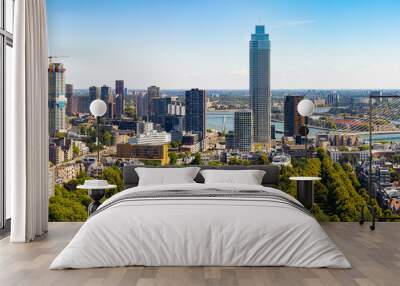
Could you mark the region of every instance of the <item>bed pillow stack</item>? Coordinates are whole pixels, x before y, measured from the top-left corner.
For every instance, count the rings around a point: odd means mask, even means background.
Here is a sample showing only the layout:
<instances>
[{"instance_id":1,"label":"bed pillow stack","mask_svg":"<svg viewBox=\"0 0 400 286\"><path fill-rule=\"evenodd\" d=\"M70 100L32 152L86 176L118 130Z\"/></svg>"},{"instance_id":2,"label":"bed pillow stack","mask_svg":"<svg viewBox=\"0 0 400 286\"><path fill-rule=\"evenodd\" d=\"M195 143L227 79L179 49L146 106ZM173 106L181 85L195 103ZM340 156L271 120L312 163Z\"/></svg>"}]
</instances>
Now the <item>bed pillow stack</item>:
<instances>
[{"instance_id":1,"label":"bed pillow stack","mask_svg":"<svg viewBox=\"0 0 400 286\"><path fill-rule=\"evenodd\" d=\"M265 174L265 171L259 170L218 170L211 169L207 170L203 170L199 173L203 176L205 180L205 184L214 183L240 184L253 185L261 185L263 178Z\"/></svg>"},{"instance_id":2,"label":"bed pillow stack","mask_svg":"<svg viewBox=\"0 0 400 286\"><path fill-rule=\"evenodd\" d=\"M172 168L147 168L139 167L134 169L138 175L139 179L138 185L141 186L155 185L178 184L195 183L194 179L198 173L200 169L199 167Z\"/></svg>"}]
</instances>

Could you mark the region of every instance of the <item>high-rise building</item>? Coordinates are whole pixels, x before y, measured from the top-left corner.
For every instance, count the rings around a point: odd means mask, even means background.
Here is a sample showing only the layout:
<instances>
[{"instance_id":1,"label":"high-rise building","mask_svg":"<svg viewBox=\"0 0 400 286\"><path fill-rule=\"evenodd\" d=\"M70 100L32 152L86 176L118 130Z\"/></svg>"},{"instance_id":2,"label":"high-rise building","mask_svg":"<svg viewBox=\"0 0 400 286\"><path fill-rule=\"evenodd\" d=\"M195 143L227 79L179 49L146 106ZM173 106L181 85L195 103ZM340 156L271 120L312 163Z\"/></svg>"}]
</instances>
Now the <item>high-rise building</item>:
<instances>
[{"instance_id":1,"label":"high-rise building","mask_svg":"<svg viewBox=\"0 0 400 286\"><path fill-rule=\"evenodd\" d=\"M78 112L81 113L90 113L90 106L91 100L90 102L90 97L86 95L83 95L79 96L74 96L77 98L78 102Z\"/></svg>"},{"instance_id":2,"label":"high-rise building","mask_svg":"<svg viewBox=\"0 0 400 286\"><path fill-rule=\"evenodd\" d=\"M147 94L148 112L148 116L147 120L151 120L155 113L153 106L153 100L157 98L160 98L161 94L160 93L160 87L154 86L149 86L147 90Z\"/></svg>"},{"instance_id":3,"label":"high-rise building","mask_svg":"<svg viewBox=\"0 0 400 286\"><path fill-rule=\"evenodd\" d=\"M229 131L228 134L227 133L225 137L226 143L226 148L227 150L231 150L235 149L235 136L233 131Z\"/></svg>"},{"instance_id":4,"label":"high-rise building","mask_svg":"<svg viewBox=\"0 0 400 286\"><path fill-rule=\"evenodd\" d=\"M112 95L112 92L111 87L104 85L101 88L100 95L100 99L104 101L107 105L108 103L109 102Z\"/></svg>"},{"instance_id":5,"label":"high-rise building","mask_svg":"<svg viewBox=\"0 0 400 286\"><path fill-rule=\"evenodd\" d=\"M256 26L255 33L251 35L251 39L249 43L250 79L249 85L251 109L253 113L253 139L254 143L263 145L264 147L269 148L271 144L271 98L270 75L270 45L269 34L265 34L265 26Z\"/></svg>"},{"instance_id":6,"label":"high-rise building","mask_svg":"<svg viewBox=\"0 0 400 286\"><path fill-rule=\"evenodd\" d=\"M202 142L205 138L206 134L206 124L207 102L207 94L205 90L196 89L192 89L185 92L185 104L186 112L185 127L186 131L191 131L191 132L199 134Z\"/></svg>"},{"instance_id":7,"label":"high-rise building","mask_svg":"<svg viewBox=\"0 0 400 286\"><path fill-rule=\"evenodd\" d=\"M66 129L66 105L67 101L65 95L65 76L64 78L65 69L61 63L50 63L48 70L48 87L49 119L49 133L53 134L57 131L62 131Z\"/></svg>"},{"instance_id":8,"label":"high-rise building","mask_svg":"<svg viewBox=\"0 0 400 286\"><path fill-rule=\"evenodd\" d=\"M106 117L110 118L114 118L114 113L115 103L114 99L112 95L112 91L111 87L104 85L101 87L100 94L100 99L104 101L107 105L107 111L105 115Z\"/></svg>"},{"instance_id":9,"label":"high-rise building","mask_svg":"<svg viewBox=\"0 0 400 286\"><path fill-rule=\"evenodd\" d=\"M329 106L335 106L335 107L339 106L340 100L340 95L335 92L332 92L328 94L326 102Z\"/></svg>"},{"instance_id":10,"label":"high-rise building","mask_svg":"<svg viewBox=\"0 0 400 286\"><path fill-rule=\"evenodd\" d=\"M147 94L143 94L143 93L141 94L137 94L136 97L136 114L138 118L143 120L147 120L148 116L148 107Z\"/></svg>"},{"instance_id":11,"label":"high-rise building","mask_svg":"<svg viewBox=\"0 0 400 286\"><path fill-rule=\"evenodd\" d=\"M115 83L115 96L116 94L115 101L115 117L120 118L124 113L125 95L124 80L116 80Z\"/></svg>"},{"instance_id":12,"label":"high-rise building","mask_svg":"<svg viewBox=\"0 0 400 286\"><path fill-rule=\"evenodd\" d=\"M236 150L243 151L252 151L253 135L252 137L253 121L252 114L251 110L242 110L234 112L234 145Z\"/></svg>"},{"instance_id":13,"label":"high-rise building","mask_svg":"<svg viewBox=\"0 0 400 286\"><path fill-rule=\"evenodd\" d=\"M304 96L287 96L285 97L284 108L284 135L287 136L292 136L294 137L300 135L300 129L305 123L305 118L298 113L297 108L298 105L300 101L304 99Z\"/></svg>"},{"instance_id":14,"label":"high-rise building","mask_svg":"<svg viewBox=\"0 0 400 286\"><path fill-rule=\"evenodd\" d=\"M89 86L89 94L90 102L94 101L95 100L100 98L100 88L95 86L91 86L90 88Z\"/></svg>"},{"instance_id":15,"label":"high-rise building","mask_svg":"<svg viewBox=\"0 0 400 286\"><path fill-rule=\"evenodd\" d=\"M65 95L67 100L66 113L68 116L72 115L72 97L74 92L73 85L71 84L66 84L65 87Z\"/></svg>"},{"instance_id":16,"label":"high-rise building","mask_svg":"<svg viewBox=\"0 0 400 286\"><path fill-rule=\"evenodd\" d=\"M151 121L158 124L164 125L165 118L168 114L168 106L172 104L173 102L171 97L162 97L158 98L153 98L152 101L152 105L151 103L153 113L151 117Z\"/></svg>"}]
</instances>

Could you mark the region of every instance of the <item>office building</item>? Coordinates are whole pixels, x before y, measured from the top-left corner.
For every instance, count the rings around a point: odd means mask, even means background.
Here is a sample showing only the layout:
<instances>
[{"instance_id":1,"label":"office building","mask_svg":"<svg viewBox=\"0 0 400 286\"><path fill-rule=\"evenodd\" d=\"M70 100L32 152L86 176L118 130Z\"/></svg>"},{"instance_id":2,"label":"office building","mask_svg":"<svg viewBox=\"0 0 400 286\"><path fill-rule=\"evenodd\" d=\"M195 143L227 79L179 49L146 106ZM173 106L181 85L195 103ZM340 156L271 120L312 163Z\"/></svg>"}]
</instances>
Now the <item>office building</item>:
<instances>
[{"instance_id":1,"label":"office building","mask_svg":"<svg viewBox=\"0 0 400 286\"><path fill-rule=\"evenodd\" d=\"M115 83L115 117L120 118L124 113L125 97L126 95L124 85L124 80L116 80Z\"/></svg>"},{"instance_id":2,"label":"office building","mask_svg":"<svg viewBox=\"0 0 400 286\"><path fill-rule=\"evenodd\" d=\"M147 120L148 118L148 98L147 94L137 94L136 97L136 114L138 118L138 119Z\"/></svg>"},{"instance_id":3,"label":"office building","mask_svg":"<svg viewBox=\"0 0 400 286\"><path fill-rule=\"evenodd\" d=\"M136 123L136 134L143 134L153 132L154 128L154 124L151 122L141 121Z\"/></svg>"},{"instance_id":4,"label":"office building","mask_svg":"<svg viewBox=\"0 0 400 286\"><path fill-rule=\"evenodd\" d=\"M86 95L81 95L83 96L74 96L76 99L78 103L77 104L77 112L80 113L90 113L90 106L91 100L90 102L90 97Z\"/></svg>"},{"instance_id":5,"label":"office building","mask_svg":"<svg viewBox=\"0 0 400 286\"><path fill-rule=\"evenodd\" d=\"M153 100L157 98L160 98L161 94L160 93L160 87L154 86L149 86L147 90L147 106L148 104L147 111L148 109L147 119L148 121L152 119L152 118L155 114L155 111L153 107Z\"/></svg>"},{"instance_id":6,"label":"office building","mask_svg":"<svg viewBox=\"0 0 400 286\"><path fill-rule=\"evenodd\" d=\"M326 101L327 105L331 106L335 106L335 107L339 106L340 100L340 95L335 92L332 92L328 94L327 99Z\"/></svg>"},{"instance_id":7,"label":"office building","mask_svg":"<svg viewBox=\"0 0 400 286\"><path fill-rule=\"evenodd\" d=\"M272 124L271 127L271 138L272 140L276 140L276 129L275 125Z\"/></svg>"},{"instance_id":8,"label":"office building","mask_svg":"<svg viewBox=\"0 0 400 286\"><path fill-rule=\"evenodd\" d=\"M294 137L302 134L300 134L301 127L305 125L305 118L298 113L297 108L298 105L300 101L304 99L304 96L287 96L285 97L284 106L284 135L286 136L290 136Z\"/></svg>"},{"instance_id":9,"label":"office building","mask_svg":"<svg viewBox=\"0 0 400 286\"><path fill-rule=\"evenodd\" d=\"M168 144L152 145L143 145L121 144L117 144L117 157L124 158L134 158L140 160L145 160L158 161L162 165L166 165L169 163L168 152Z\"/></svg>"},{"instance_id":10,"label":"office building","mask_svg":"<svg viewBox=\"0 0 400 286\"><path fill-rule=\"evenodd\" d=\"M195 133L199 134L201 142L205 139L206 131L206 123L207 101L207 94L205 90L196 89L192 89L185 92L185 106L186 110L185 127L186 131Z\"/></svg>"},{"instance_id":11,"label":"office building","mask_svg":"<svg viewBox=\"0 0 400 286\"><path fill-rule=\"evenodd\" d=\"M104 101L107 105L109 103L110 99L112 96L112 92L111 87L104 85L101 88L100 95L100 99Z\"/></svg>"},{"instance_id":12,"label":"office building","mask_svg":"<svg viewBox=\"0 0 400 286\"><path fill-rule=\"evenodd\" d=\"M251 151L253 142L252 137L252 128L253 123L252 114L251 110L243 110L234 112L234 149L241 151Z\"/></svg>"},{"instance_id":13,"label":"office building","mask_svg":"<svg viewBox=\"0 0 400 286\"><path fill-rule=\"evenodd\" d=\"M270 45L269 34L265 34L265 26L256 26L255 33L251 35L251 39L249 43L249 52L250 80L249 84L250 100L251 109L253 113L253 140L255 144L260 144L266 148L270 148L271 144L271 97L270 74Z\"/></svg>"},{"instance_id":14,"label":"office building","mask_svg":"<svg viewBox=\"0 0 400 286\"><path fill-rule=\"evenodd\" d=\"M151 121L155 123L160 124L164 127L165 122L165 118L168 114L168 106L172 104L172 102L173 102L171 97L161 97L159 98L154 98L152 99L151 108L152 112Z\"/></svg>"},{"instance_id":15,"label":"office building","mask_svg":"<svg viewBox=\"0 0 400 286\"><path fill-rule=\"evenodd\" d=\"M233 131L229 131L227 135L225 136L226 144L226 149L229 150L234 150L235 148L235 138L234 133Z\"/></svg>"},{"instance_id":16,"label":"office building","mask_svg":"<svg viewBox=\"0 0 400 286\"><path fill-rule=\"evenodd\" d=\"M74 91L73 89L73 85L71 84L66 84L65 87L65 95L67 100L66 113L69 116L73 115L72 114L72 99Z\"/></svg>"},{"instance_id":17,"label":"office building","mask_svg":"<svg viewBox=\"0 0 400 286\"><path fill-rule=\"evenodd\" d=\"M153 131L146 133L138 134L135 136L128 139L128 143L130 144L149 145L154 145L167 144L171 142L171 134L166 132L158 132L154 130Z\"/></svg>"},{"instance_id":18,"label":"office building","mask_svg":"<svg viewBox=\"0 0 400 286\"><path fill-rule=\"evenodd\" d=\"M95 100L100 98L100 88L95 86L91 86L90 88L89 86L89 94L90 102L94 101Z\"/></svg>"},{"instance_id":19,"label":"office building","mask_svg":"<svg viewBox=\"0 0 400 286\"><path fill-rule=\"evenodd\" d=\"M67 101L65 95L65 75L64 77L65 69L62 63L50 63L48 70L48 93L49 115L49 133L53 134L57 131L64 131L66 128L66 107Z\"/></svg>"},{"instance_id":20,"label":"office building","mask_svg":"<svg viewBox=\"0 0 400 286\"><path fill-rule=\"evenodd\" d=\"M167 132L174 131L184 131L184 116L178 115L166 115L164 119L164 128Z\"/></svg>"},{"instance_id":21,"label":"office building","mask_svg":"<svg viewBox=\"0 0 400 286\"><path fill-rule=\"evenodd\" d=\"M153 115L150 120L155 123L159 124L165 128L166 128L166 123L167 117L172 117L177 118L185 116L185 108L182 103L177 102L175 97L161 97L159 98L154 98L152 101L152 105ZM183 121L181 119L176 119Z\"/></svg>"}]
</instances>

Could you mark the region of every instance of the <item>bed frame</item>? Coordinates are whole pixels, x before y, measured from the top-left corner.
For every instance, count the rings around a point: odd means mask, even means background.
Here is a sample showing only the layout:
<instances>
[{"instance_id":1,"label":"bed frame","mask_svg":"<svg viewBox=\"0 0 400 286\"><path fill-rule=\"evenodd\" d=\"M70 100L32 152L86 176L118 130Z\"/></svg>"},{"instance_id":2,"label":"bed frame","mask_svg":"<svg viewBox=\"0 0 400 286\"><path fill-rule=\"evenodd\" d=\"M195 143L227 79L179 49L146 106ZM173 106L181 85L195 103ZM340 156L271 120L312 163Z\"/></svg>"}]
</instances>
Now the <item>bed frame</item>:
<instances>
[{"instance_id":1,"label":"bed frame","mask_svg":"<svg viewBox=\"0 0 400 286\"><path fill-rule=\"evenodd\" d=\"M243 166L233 165L231 166L222 166L218 167L208 166L198 166L203 170L207 169L230 170L246 170L251 169L262 170L266 172L264 176L262 181L262 185L268 187L277 187L279 180L280 170L278 166L274 165L261 165ZM134 168L141 167L149 167L154 168L154 166L134 166L128 165L123 168L123 174L124 188L126 189L134 187L138 185L139 178ZM199 172L195 179L196 183L204 183L204 178ZM168 168L178 168L181 166L168 166ZM158 168L167 168L165 167L155 167Z\"/></svg>"}]
</instances>

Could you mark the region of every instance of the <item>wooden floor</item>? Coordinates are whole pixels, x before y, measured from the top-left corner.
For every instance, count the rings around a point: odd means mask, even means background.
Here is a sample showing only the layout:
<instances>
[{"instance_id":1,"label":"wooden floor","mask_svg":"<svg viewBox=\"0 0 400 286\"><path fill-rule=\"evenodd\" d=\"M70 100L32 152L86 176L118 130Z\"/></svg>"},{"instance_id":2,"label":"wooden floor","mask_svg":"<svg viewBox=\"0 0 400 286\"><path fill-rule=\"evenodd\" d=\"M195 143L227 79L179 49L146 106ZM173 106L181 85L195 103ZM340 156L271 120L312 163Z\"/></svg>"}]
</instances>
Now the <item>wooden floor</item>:
<instances>
[{"instance_id":1,"label":"wooden floor","mask_svg":"<svg viewBox=\"0 0 400 286\"><path fill-rule=\"evenodd\" d=\"M276 285L400 285L400 223L379 223L375 232L369 230L368 225L360 226L356 223L329 223L323 224L324 228L351 262L354 268L348 270L330 269L310 269L279 267L134 267L79 270L48 270L48 266L54 258L74 235L81 225L80 223L51 223L48 234L40 239L28 244L10 244L7 238L0 241L0 286L35 285L69 286L82 285L138 285L142 286L165 285L169 286L190 285L224 285L228 286L241 285L249 286Z\"/></svg>"}]
</instances>

